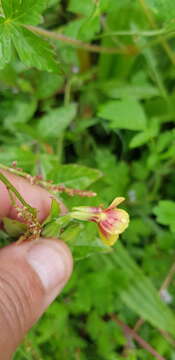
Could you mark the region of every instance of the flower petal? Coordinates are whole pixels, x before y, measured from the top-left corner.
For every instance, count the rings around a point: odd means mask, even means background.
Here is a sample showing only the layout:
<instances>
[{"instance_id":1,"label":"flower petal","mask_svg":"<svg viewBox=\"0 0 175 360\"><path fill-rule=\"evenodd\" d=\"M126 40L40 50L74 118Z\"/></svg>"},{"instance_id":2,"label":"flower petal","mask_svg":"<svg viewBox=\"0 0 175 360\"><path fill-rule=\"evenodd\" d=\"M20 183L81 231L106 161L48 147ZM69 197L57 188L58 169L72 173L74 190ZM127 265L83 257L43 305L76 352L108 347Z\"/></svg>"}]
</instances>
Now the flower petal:
<instances>
[{"instance_id":1,"label":"flower petal","mask_svg":"<svg viewBox=\"0 0 175 360\"><path fill-rule=\"evenodd\" d=\"M127 227L129 223L129 216L127 212L125 210L121 209L115 209L111 210L106 213L107 215L106 219L102 220L99 225L103 230L105 232L111 234L119 234L123 232Z\"/></svg>"},{"instance_id":2,"label":"flower petal","mask_svg":"<svg viewBox=\"0 0 175 360\"><path fill-rule=\"evenodd\" d=\"M113 234L109 236L109 233L107 236L103 235L105 234L101 232L99 228L99 235L103 243L106 245L112 246L117 240L119 236L120 235L114 234Z\"/></svg>"},{"instance_id":3,"label":"flower petal","mask_svg":"<svg viewBox=\"0 0 175 360\"><path fill-rule=\"evenodd\" d=\"M126 199L123 197L116 197L112 202L108 208L106 210L115 208Z\"/></svg>"}]
</instances>

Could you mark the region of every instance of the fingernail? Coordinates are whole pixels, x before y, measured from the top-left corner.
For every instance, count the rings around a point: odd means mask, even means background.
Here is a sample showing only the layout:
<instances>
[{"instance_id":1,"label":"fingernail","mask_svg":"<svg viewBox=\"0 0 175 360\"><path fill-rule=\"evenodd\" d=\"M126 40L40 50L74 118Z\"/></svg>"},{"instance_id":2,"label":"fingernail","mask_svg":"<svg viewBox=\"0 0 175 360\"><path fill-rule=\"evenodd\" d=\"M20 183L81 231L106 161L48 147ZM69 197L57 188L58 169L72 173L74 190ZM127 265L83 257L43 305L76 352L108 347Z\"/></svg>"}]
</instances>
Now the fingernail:
<instances>
[{"instance_id":1,"label":"fingernail","mask_svg":"<svg viewBox=\"0 0 175 360\"><path fill-rule=\"evenodd\" d=\"M58 242L51 240L40 239L33 243L27 254L27 259L28 263L32 266L33 270L36 272L42 283L42 284L46 291L51 291L58 287L61 283L63 286L68 278L68 263L69 257L66 249L61 242Z\"/></svg>"}]
</instances>

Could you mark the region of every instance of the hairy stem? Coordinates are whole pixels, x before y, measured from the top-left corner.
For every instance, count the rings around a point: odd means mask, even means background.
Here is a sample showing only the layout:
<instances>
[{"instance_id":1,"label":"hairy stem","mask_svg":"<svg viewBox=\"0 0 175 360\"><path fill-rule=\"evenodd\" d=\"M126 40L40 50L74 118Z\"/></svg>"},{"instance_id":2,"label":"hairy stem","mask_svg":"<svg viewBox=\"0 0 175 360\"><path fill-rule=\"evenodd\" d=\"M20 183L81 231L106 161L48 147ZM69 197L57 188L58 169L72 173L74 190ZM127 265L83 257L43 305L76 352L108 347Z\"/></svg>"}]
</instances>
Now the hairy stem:
<instances>
[{"instance_id":1,"label":"hairy stem","mask_svg":"<svg viewBox=\"0 0 175 360\"><path fill-rule=\"evenodd\" d=\"M21 203L24 207L26 207L31 214L35 216L36 216L36 209L35 209L28 204L24 199L13 185L7 178L4 174L0 172L0 181L2 181L6 187L9 192L12 192Z\"/></svg>"},{"instance_id":2,"label":"hairy stem","mask_svg":"<svg viewBox=\"0 0 175 360\"><path fill-rule=\"evenodd\" d=\"M96 45L88 43L86 43L80 40L74 39L59 33L51 31L46 30L38 27L27 25L24 26L29 30L34 32L42 36L53 39L58 40L62 42L64 42L72 46L84 49L91 52L99 53L116 54L136 55L138 52L137 48L134 45L125 47L103 47Z\"/></svg>"}]
</instances>

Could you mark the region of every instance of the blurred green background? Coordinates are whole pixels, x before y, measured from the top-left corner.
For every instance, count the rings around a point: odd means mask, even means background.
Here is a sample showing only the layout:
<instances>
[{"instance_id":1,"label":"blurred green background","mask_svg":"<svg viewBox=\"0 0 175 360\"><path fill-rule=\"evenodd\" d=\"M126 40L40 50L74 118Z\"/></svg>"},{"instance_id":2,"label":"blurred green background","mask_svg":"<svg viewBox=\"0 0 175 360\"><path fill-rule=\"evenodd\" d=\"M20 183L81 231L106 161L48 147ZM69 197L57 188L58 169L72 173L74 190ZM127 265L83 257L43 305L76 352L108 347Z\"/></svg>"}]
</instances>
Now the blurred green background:
<instances>
[{"instance_id":1,"label":"blurred green background","mask_svg":"<svg viewBox=\"0 0 175 360\"><path fill-rule=\"evenodd\" d=\"M66 36L63 41L51 40L61 65L60 74L36 69L21 62L14 51L11 62L0 71L0 162L10 166L13 161L17 161L17 165L32 174L41 174L46 178L80 189L90 189L97 192L97 197L91 199L63 196L66 206L108 204L117 196L127 197L124 207L131 214L130 226L109 254L97 254L95 244L97 236L95 225L88 225L79 238L80 261L76 261L73 275L62 295L51 305L46 313L28 336L13 358L17 360L118 360L123 359L134 360L160 358L152 352L152 347L165 359L175 359L175 259L175 128L175 42L173 38L175 27L175 5L172 0L49 0L44 13L43 28ZM92 244L92 256L84 256L87 242ZM0 231L1 247L8 243L7 235ZM144 346L135 340L135 330L145 341ZM94 45L97 49L84 47L83 43ZM82 42L77 48L76 39ZM138 323L138 319L143 319L143 323Z\"/></svg>"}]
</instances>

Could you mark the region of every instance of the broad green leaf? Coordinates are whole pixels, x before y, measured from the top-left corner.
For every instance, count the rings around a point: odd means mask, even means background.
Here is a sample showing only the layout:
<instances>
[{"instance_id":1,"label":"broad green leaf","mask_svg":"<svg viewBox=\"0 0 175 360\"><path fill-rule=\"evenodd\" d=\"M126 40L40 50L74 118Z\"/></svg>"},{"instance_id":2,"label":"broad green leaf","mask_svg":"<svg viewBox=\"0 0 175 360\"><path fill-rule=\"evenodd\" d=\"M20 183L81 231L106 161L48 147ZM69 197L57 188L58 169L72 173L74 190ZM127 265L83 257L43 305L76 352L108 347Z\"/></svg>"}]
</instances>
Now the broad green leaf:
<instances>
[{"instance_id":1,"label":"broad green leaf","mask_svg":"<svg viewBox=\"0 0 175 360\"><path fill-rule=\"evenodd\" d=\"M114 129L121 128L119 129L138 130L144 130L146 126L146 116L144 112L144 110L141 104L136 100L127 98L128 99L124 99L117 101L112 101L108 102L101 106L98 115L102 118L110 121L110 128Z\"/></svg>"},{"instance_id":2,"label":"broad green leaf","mask_svg":"<svg viewBox=\"0 0 175 360\"><path fill-rule=\"evenodd\" d=\"M164 330L174 335L175 323L175 317L172 311L168 307L161 299L149 278L146 277L139 267L135 263L132 258L122 245L118 242L115 253L111 256L114 263L116 267L116 265L123 269L123 273L127 275L128 279L126 286L119 288L119 295L124 303L133 310L140 316L145 320L149 321L152 325L159 329Z\"/></svg>"},{"instance_id":3,"label":"broad green leaf","mask_svg":"<svg viewBox=\"0 0 175 360\"><path fill-rule=\"evenodd\" d=\"M17 23L24 24L37 25L35 24L41 23L42 19L41 14L46 7L47 5L47 0L1 0L4 13L7 19L8 18L13 20Z\"/></svg>"},{"instance_id":4,"label":"broad green leaf","mask_svg":"<svg viewBox=\"0 0 175 360\"><path fill-rule=\"evenodd\" d=\"M53 178L54 183L62 183L68 187L76 188L81 189L85 189L100 178L103 174L98 170L84 166L76 164L69 164L65 165L60 165L55 169L53 175L51 172L49 177Z\"/></svg>"},{"instance_id":5,"label":"broad green leaf","mask_svg":"<svg viewBox=\"0 0 175 360\"><path fill-rule=\"evenodd\" d=\"M0 69L4 68L5 65L10 62L12 54L12 47L10 34L10 30L8 24L5 24L3 17L2 20L0 17Z\"/></svg>"},{"instance_id":6,"label":"broad green leaf","mask_svg":"<svg viewBox=\"0 0 175 360\"><path fill-rule=\"evenodd\" d=\"M38 132L45 138L55 138L59 137L75 117L77 108L75 103L73 103L66 106L60 107L49 111L46 115L41 118L38 124Z\"/></svg>"},{"instance_id":7,"label":"broad green leaf","mask_svg":"<svg viewBox=\"0 0 175 360\"><path fill-rule=\"evenodd\" d=\"M151 98L155 96L157 96L156 97L160 95L158 89L152 85L148 84L139 85L131 84L127 84L119 83L115 80L110 80L112 81L105 82L101 84L100 84L102 89L106 95L114 99L119 99L123 98L130 97L137 99L144 99Z\"/></svg>"},{"instance_id":8,"label":"broad green leaf","mask_svg":"<svg viewBox=\"0 0 175 360\"><path fill-rule=\"evenodd\" d=\"M171 231L174 232L175 232L175 222L174 218L175 210L175 202L170 200L161 200L155 208L154 206L153 212L156 216L157 217L157 221L161 224L170 226Z\"/></svg>"},{"instance_id":9,"label":"broad green leaf","mask_svg":"<svg viewBox=\"0 0 175 360\"><path fill-rule=\"evenodd\" d=\"M54 52L50 44L46 41L37 35L25 28L13 25L11 28L11 34L14 45L20 58L22 62L29 67L35 67L41 70L45 70L50 72L54 71L55 72L59 72L59 65L55 57Z\"/></svg>"}]
</instances>

